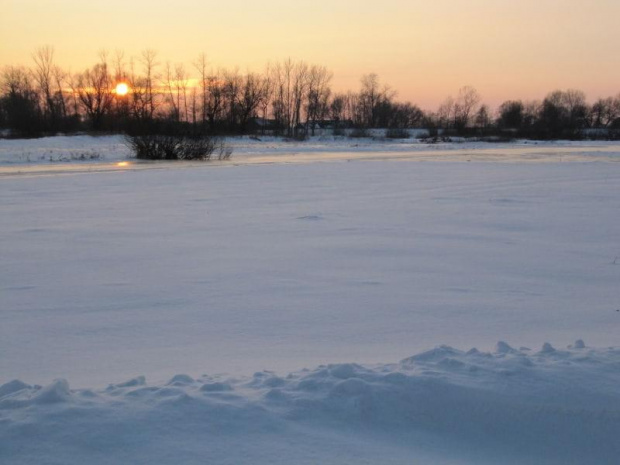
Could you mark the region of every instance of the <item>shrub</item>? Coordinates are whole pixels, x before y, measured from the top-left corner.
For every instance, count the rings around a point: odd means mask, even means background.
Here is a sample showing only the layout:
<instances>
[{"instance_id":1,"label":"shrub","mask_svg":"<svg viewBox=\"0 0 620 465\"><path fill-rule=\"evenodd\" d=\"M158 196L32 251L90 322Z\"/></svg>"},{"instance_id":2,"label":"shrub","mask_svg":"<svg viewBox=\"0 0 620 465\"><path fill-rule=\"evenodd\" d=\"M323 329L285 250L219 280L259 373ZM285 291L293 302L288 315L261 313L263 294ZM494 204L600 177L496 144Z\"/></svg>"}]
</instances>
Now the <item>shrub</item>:
<instances>
[{"instance_id":1,"label":"shrub","mask_svg":"<svg viewBox=\"0 0 620 465\"><path fill-rule=\"evenodd\" d=\"M226 144L224 140L222 139L217 142L218 160L229 160L232 154L232 148Z\"/></svg>"},{"instance_id":2,"label":"shrub","mask_svg":"<svg viewBox=\"0 0 620 465\"><path fill-rule=\"evenodd\" d=\"M155 160L209 160L216 148L225 146L216 139L201 132L196 131L190 126L179 124L148 122L132 128L126 137L126 142L138 159ZM226 152L222 147L218 159L226 159L230 157L230 153L226 154Z\"/></svg>"},{"instance_id":3,"label":"shrub","mask_svg":"<svg viewBox=\"0 0 620 465\"><path fill-rule=\"evenodd\" d=\"M207 136L145 134L143 135L127 135L127 142L130 147L138 159L159 160L209 160L215 148L214 138Z\"/></svg>"}]
</instances>

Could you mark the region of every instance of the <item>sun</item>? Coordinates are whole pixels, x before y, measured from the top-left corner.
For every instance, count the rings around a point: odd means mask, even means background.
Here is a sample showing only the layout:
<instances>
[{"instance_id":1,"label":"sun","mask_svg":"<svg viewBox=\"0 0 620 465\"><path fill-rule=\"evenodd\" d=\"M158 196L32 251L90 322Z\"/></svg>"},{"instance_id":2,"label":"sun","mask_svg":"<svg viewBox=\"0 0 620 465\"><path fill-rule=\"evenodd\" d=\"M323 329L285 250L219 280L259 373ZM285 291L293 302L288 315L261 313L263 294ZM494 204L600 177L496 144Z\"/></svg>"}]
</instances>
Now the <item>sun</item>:
<instances>
[{"instance_id":1,"label":"sun","mask_svg":"<svg viewBox=\"0 0 620 465\"><path fill-rule=\"evenodd\" d=\"M129 92L129 88L127 84L125 83L118 83L115 89L116 94L120 96L124 96L125 95Z\"/></svg>"}]
</instances>

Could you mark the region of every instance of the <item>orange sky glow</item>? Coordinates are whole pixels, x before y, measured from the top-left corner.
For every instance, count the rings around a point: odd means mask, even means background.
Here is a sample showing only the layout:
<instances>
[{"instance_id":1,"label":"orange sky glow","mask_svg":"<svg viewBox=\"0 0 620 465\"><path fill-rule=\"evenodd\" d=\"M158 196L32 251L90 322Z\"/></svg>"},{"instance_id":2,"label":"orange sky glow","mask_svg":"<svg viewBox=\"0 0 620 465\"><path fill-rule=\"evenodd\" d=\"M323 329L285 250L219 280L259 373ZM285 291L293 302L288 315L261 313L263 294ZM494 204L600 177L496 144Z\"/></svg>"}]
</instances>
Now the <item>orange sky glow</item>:
<instances>
[{"instance_id":1,"label":"orange sky glow","mask_svg":"<svg viewBox=\"0 0 620 465\"><path fill-rule=\"evenodd\" d=\"M449 95L455 95L464 84L476 87L486 103L495 106L507 99L542 99L550 90L572 88L584 90L590 100L620 93L620 61L618 57L620 2L616 0L405 0L317 0L310 2L275 0L225 2L208 0L182 0L173 3L156 0L108 0L104 2L85 2L81 0L0 0L0 65L30 65L32 52L44 45L54 46L57 65L75 72L95 64L99 51L124 50L127 58L147 48L157 50L160 62L185 63L188 69L200 53L206 53L210 66L262 71L268 62L280 61L288 57L326 66L334 73L333 90L358 90L361 75L373 72L398 92L398 99L411 101L427 109L434 109Z\"/></svg>"}]
</instances>

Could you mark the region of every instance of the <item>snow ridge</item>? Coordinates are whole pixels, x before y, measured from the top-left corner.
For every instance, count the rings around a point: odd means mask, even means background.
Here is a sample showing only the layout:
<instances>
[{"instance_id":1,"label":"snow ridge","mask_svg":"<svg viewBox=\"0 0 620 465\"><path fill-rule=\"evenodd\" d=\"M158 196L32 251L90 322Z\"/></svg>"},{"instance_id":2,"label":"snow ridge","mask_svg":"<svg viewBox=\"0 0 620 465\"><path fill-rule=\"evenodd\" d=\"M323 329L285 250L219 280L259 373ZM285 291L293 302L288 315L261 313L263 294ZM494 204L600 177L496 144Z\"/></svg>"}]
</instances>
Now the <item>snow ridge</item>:
<instances>
[{"instance_id":1,"label":"snow ridge","mask_svg":"<svg viewBox=\"0 0 620 465\"><path fill-rule=\"evenodd\" d=\"M283 376L263 371L246 378L204 375L197 378L184 374L175 375L166 385L149 385L142 376L98 390L87 389L71 390L66 380L57 380L42 388L15 380L0 386L0 462L9 464L50 463L167 463L174 457L185 457L180 463L198 463L208 455L221 463L348 463L359 454L371 445L378 455L383 447L394 447L403 452L402 461L393 453L389 463L410 463L412 457L431 459L439 463L580 463L613 464L620 453L620 348L594 349L579 341L562 351L545 343L540 351L513 348L501 341L493 354L472 349L467 352L444 346L407 358L398 363L370 366L351 364L322 365L313 370L306 369ZM302 456L304 448L297 441L302 437L313 444L313 456ZM366 463L380 463L380 459L366 456ZM244 447L232 446L242 440Z\"/></svg>"}]
</instances>

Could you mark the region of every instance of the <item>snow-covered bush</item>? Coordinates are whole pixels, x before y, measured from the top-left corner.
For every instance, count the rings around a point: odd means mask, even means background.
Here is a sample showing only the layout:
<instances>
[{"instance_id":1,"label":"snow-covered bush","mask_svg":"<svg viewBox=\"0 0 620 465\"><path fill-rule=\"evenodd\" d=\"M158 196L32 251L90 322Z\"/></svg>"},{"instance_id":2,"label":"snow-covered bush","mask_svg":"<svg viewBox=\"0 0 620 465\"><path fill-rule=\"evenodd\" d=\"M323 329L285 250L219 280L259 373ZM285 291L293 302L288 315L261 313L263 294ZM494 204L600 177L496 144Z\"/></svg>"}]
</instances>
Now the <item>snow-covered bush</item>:
<instances>
[{"instance_id":1,"label":"snow-covered bush","mask_svg":"<svg viewBox=\"0 0 620 465\"><path fill-rule=\"evenodd\" d=\"M227 160L231 157L233 150L225 141L224 139L219 139L216 143L217 148L218 160Z\"/></svg>"},{"instance_id":2,"label":"snow-covered bush","mask_svg":"<svg viewBox=\"0 0 620 465\"><path fill-rule=\"evenodd\" d=\"M138 159L161 160L209 160L216 147L216 140L212 137L204 135L155 134L136 134L126 136L127 143L135 155Z\"/></svg>"}]
</instances>

